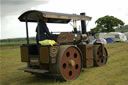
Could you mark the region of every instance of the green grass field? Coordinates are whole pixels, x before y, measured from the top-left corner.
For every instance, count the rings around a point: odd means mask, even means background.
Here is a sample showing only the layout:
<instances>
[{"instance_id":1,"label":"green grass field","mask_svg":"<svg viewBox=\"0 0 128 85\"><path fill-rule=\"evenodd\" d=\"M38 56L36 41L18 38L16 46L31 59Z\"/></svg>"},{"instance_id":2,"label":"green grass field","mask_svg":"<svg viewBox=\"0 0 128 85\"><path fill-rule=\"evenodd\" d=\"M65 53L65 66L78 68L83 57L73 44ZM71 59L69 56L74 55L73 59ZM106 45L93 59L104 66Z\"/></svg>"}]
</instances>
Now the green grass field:
<instances>
[{"instance_id":1,"label":"green grass field","mask_svg":"<svg viewBox=\"0 0 128 85\"><path fill-rule=\"evenodd\" d=\"M128 43L113 43L115 44L110 44L106 45L107 48L110 56L107 64L101 67L87 68L83 71L85 72L81 72L80 76L75 80L64 82L56 81L55 79L43 78L39 78L35 76L25 72L18 70L18 69L26 66L26 64L21 62L20 59L20 51L19 47L1 47L0 50L0 85L128 85Z\"/></svg>"}]
</instances>

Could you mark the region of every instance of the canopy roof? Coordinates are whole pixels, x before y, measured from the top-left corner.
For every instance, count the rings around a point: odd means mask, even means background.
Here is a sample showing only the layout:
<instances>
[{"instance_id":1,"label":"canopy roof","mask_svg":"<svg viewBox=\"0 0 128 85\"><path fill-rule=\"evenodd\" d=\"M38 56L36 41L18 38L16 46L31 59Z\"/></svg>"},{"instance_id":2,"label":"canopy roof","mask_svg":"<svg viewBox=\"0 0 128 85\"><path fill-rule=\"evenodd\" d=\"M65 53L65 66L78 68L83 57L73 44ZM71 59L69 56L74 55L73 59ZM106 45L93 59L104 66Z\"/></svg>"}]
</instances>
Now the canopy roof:
<instances>
[{"instance_id":1,"label":"canopy roof","mask_svg":"<svg viewBox=\"0 0 128 85\"><path fill-rule=\"evenodd\" d=\"M35 10L31 10L29 11L28 11L20 15L20 17L18 18L20 21L25 22L27 20L29 22L37 22L39 20L48 19L48 23L67 23L71 20L86 20L90 21L91 19L91 17L82 15L70 14L59 13L51 12L41 11Z\"/></svg>"}]
</instances>

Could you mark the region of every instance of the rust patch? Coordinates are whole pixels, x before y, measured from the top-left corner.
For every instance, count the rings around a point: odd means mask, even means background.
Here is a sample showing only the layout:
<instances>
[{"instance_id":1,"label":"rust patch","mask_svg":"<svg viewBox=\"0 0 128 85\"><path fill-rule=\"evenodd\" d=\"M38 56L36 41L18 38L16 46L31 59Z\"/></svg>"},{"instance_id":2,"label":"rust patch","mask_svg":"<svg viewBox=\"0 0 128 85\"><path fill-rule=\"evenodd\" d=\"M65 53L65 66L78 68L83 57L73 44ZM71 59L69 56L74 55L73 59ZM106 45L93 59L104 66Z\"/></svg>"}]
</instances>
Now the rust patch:
<instances>
[{"instance_id":1,"label":"rust patch","mask_svg":"<svg viewBox=\"0 0 128 85\"><path fill-rule=\"evenodd\" d=\"M28 47L22 46L21 47L21 61L24 62L28 62Z\"/></svg>"},{"instance_id":2,"label":"rust patch","mask_svg":"<svg viewBox=\"0 0 128 85\"><path fill-rule=\"evenodd\" d=\"M49 48L47 47L40 47L40 63L49 63Z\"/></svg>"}]
</instances>

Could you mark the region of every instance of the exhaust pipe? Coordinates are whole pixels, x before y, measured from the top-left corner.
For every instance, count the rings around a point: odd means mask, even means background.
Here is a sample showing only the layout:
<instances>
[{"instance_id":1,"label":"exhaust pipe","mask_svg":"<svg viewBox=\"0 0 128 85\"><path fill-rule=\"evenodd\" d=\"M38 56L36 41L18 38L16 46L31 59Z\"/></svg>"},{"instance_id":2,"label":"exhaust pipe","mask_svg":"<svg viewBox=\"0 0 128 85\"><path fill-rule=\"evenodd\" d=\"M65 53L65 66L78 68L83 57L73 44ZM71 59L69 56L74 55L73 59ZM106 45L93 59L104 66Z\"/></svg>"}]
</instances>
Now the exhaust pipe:
<instances>
[{"instance_id":1,"label":"exhaust pipe","mask_svg":"<svg viewBox=\"0 0 128 85\"><path fill-rule=\"evenodd\" d=\"M86 26L86 20L81 20L81 22L82 34L83 34L87 33ZM87 14L83 13L80 13L80 15L85 16Z\"/></svg>"}]
</instances>

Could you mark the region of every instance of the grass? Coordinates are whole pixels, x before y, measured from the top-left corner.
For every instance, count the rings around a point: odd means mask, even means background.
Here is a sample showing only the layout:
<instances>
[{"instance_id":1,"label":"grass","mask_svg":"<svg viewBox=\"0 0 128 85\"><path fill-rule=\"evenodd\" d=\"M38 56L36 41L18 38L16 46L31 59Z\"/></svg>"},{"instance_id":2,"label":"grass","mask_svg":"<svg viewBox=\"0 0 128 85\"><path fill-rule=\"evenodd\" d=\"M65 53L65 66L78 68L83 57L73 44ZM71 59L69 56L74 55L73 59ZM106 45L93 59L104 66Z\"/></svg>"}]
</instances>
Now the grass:
<instances>
[{"instance_id":1,"label":"grass","mask_svg":"<svg viewBox=\"0 0 128 85\"><path fill-rule=\"evenodd\" d=\"M20 59L20 51L19 47L1 47L0 52L0 84L3 85L128 85L128 43L113 43L115 44L110 44L106 45L107 48L110 56L107 64L101 67L94 67L86 68L80 75L76 80L64 82L56 81L55 79L41 78L36 77L28 73L26 73L22 71L18 70L18 68L21 68L26 66L26 64L21 62Z\"/></svg>"}]
</instances>

